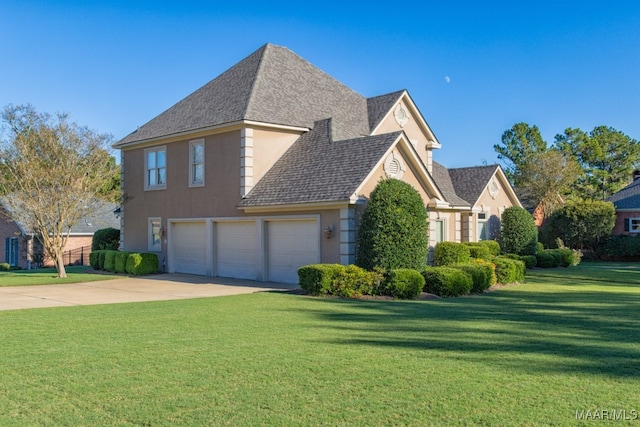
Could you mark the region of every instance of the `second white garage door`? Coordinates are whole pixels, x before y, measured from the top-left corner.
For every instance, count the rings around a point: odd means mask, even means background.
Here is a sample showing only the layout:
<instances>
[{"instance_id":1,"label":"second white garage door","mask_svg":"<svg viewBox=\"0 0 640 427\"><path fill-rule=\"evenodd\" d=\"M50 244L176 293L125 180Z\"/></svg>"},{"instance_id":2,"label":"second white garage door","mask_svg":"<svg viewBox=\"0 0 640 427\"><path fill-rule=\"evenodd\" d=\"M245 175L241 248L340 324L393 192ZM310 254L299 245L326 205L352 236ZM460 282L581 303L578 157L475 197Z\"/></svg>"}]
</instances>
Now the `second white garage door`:
<instances>
[{"instance_id":1,"label":"second white garage door","mask_svg":"<svg viewBox=\"0 0 640 427\"><path fill-rule=\"evenodd\" d=\"M253 221L240 221L236 222L217 222L215 226L216 228L216 276L257 280L258 276L257 253L257 244L256 223Z\"/></svg>"},{"instance_id":2,"label":"second white garage door","mask_svg":"<svg viewBox=\"0 0 640 427\"><path fill-rule=\"evenodd\" d=\"M267 236L268 280L286 283L298 283L298 277L297 272L298 268L304 265L320 262L320 245L318 224L316 220L290 220L286 221L267 221Z\"/></svg>"},{"instance_id":3,"label":"second white garage door","mask_svg":"<svg viewBox=\"0 0 640 427\"><path fill-rule=\"evenodd\" d=\"M173 255L172 256L174 264L172 270L177 273L187 273L201 275L207 275L206 242L206 226L204 222L182 222L182 223L173 223L172 244Z\"/></svg>"}]
</instances>

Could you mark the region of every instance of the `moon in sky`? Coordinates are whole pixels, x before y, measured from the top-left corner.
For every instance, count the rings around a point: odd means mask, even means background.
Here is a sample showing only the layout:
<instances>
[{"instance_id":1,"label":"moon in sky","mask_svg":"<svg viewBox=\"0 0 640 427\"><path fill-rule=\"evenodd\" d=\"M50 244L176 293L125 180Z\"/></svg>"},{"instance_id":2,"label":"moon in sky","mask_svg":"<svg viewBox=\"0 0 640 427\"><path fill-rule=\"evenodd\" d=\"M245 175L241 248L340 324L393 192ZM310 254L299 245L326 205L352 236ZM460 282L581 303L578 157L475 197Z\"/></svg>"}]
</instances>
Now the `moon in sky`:
<instances>
[{"instance_id":1,"label":"moon in sky","mask_svg":"<svg viewBox=\"0 0 640 427\"><path fill-rule=\"evenodd\" d=\"M446 83L450 83L451 79L449 76L445 76L444 79Z\"/></svg>"}]
</instances>

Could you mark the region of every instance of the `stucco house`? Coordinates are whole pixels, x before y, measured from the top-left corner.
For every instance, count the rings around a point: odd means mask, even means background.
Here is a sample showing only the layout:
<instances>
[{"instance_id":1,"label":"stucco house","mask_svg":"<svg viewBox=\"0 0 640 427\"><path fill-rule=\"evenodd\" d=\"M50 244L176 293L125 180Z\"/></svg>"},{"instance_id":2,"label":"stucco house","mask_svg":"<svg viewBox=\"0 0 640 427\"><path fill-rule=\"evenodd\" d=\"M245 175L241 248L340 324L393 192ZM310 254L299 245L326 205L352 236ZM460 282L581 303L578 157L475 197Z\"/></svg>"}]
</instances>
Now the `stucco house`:
<instances>
[{"instance_id":1,"label":"stucco house","mask_svg":"<svg viewBox=\"0 0 640 427\"><path fill-rule=\"evenodd\" d=\"M267 44L115 144L121 151L122 180L121 249L157 252L165 271L269 281L297 282L297 268L308 263L354 263L357 227L368 196L380 180L389 176L410 183L421 195L428 213L431 246L442 240L469 241L494 237L499 227L496 222L504 209L520 203L499 165L449 170L433 161L432 152L442 146L406 89L366 99L284 47Z\"/></svg>"},{"instance_id":2,"label":"stucco house","mask_svg":"<svg viewBox=\"0 0 640 427\"><path fill-rule=\"evenodd\" d=\"M633 175L633 179L631 183L606 199L614 204L616 212L616 220L612 234L615 235L633 235L640 236L640 170L636 170Z\"/></svg>"},{"instance_id":3,"label":"stucco house","mask_svg":"<svg viewBox=\"0 0 640 427\"><path fill-rule=\"evenodd\" d=\"M18 219L22 216L17 212L10 212L0 197L0 241L4 242L0 246L0 262L5 262L14 267L25 269L42 265L53 265L51 259L44 253L42 245L34 235L32 230ZM81 262L88 266L90 249L93 235L97 230L110 227L118 229L120 221L113 213L116 208L116 204L96 200L92 202L92 213L83 218L71 227L69 237L63 251L65 255L65 264L75 264Z\"/></svg>"}]
</instances>

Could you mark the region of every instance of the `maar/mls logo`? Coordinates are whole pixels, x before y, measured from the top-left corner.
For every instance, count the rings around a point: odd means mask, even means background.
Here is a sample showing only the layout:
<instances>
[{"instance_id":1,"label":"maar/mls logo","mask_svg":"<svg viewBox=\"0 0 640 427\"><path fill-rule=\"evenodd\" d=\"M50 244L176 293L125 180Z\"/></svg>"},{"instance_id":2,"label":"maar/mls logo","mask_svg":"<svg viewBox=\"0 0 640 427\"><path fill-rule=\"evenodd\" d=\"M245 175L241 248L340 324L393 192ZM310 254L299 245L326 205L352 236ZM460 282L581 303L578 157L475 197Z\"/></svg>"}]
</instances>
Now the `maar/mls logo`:
<instances>
[{"instance_id":1,"label":"maar/mls logo","mask_svg":"<svg viewBox=\"0 0 640 427\"><path fill-rule=\"evenodd\" d=\"M624 409L589 409L587 410L576 410L576 415L575 413L576 420L591 420L614 421L621 421L638 420L638 411L635 409L628 410Z\"/></svg>"}]
</instances>

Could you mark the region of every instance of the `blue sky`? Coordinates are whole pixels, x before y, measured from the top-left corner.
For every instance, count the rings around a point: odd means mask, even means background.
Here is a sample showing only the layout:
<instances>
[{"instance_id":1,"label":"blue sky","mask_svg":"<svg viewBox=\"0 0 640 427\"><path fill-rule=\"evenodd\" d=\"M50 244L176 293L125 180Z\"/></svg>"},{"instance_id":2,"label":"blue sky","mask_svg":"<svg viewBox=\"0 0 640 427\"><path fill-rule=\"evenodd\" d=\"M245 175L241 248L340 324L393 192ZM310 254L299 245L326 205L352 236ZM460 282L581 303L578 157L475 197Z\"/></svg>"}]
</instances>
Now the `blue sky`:
<instances>
[{"instance_id":1,"label":"blue sky","mask_svg":"<svg viewBox=\"0 0 640 427\"><path fill-rule=\"evenodd\" d=\"M548 142L568 127L590 130L599 125L610 126L640 140L640 1L455 1L351 2L330 0L319 2L108 1L2 0L0 4L0 105L30 103L42 112L69 112L74 121L120 139L268 42L285 46L367 98L406 88L443 146L433 157L448 168L498 162L493 145L499 142L503 132L519 121L537 125Z\"/></svg>"}]
</instances>

